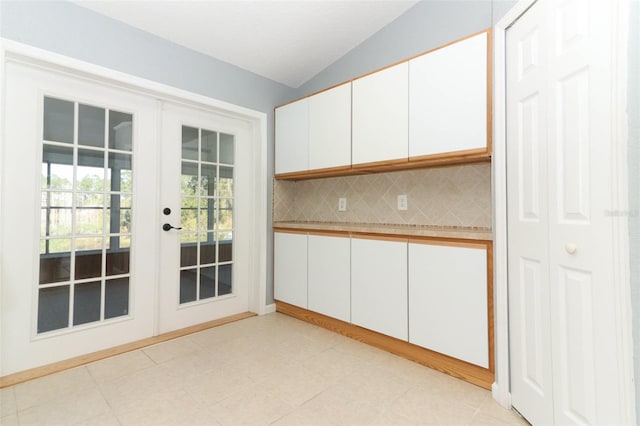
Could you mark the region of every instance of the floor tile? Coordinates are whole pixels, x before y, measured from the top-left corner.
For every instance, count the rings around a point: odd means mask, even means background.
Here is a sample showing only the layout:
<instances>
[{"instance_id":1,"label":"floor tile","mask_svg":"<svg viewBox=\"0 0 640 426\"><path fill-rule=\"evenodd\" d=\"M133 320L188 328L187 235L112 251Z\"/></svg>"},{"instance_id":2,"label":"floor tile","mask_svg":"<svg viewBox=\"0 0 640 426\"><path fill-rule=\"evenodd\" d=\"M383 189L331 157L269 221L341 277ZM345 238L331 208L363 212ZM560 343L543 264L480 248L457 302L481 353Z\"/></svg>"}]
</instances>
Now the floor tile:
<instances>
[{"instance_id":1,"label":"floor tile","mask_svg":"<svg viewBox=\"0 0 640 426\"><path fill-rule=\"evenodd\" d=\"M194 377L183 385L183 389L197 402L203 406L209 406L220 402L228 398L233 395L244 392L256 383L245 374L239 374L230 369L210 371L198 377Z\"/></svg>"},{"instance_id":2,"label":"floor tile","mask_svg":"<svg viewBox=\"0 0 640 426\"><path fill-rule=\"evenodd\" d=\"M489 398L483 402L479 408L478 412L474 418L474 423L477 424L485 419L488 421L492 421L496 424L517 424L526 425L529 423L513 410L508 410L499 405L496 401L491 398Z\"/></svg>"},{"instance_id":3,"label":"floor tile","mask_svg":"<svg viewBox=\"0 0 640 426\"><path fill-rule=\"evenodd\" d=\"M156 363L159 364L183 355L198 351L200 348L187 337L182 337L165 342L142 349L143 352Z\"/></svg>"},{"instance_id":4,"label":"floor tile","mask_svg":"<svg viewBox=\"0 0 640 426\"><path fill-rule=\"evenodd\" d=\"M341 352L332 348L319 353L304 361L303 365L311 371L327 379L334 380L338 380L353 373L357 370L366 369L366 362L357 356L345 352Z\"/></svg>"},{"instance_id":5,"label":"floor tile","mask_svg":"<svg viewBox=\"0 0 640 426\"><path fill-rule=\"evenodd\" d=\"M81 421L73 425L75 426L120 426L121 424L117 417L112 411L108 411L92 417Z\"/></svg>"},{"instance_id":6,"label":"floor tile","mask_svg":"<svg viewBox=\"0 0 640 426\"><path fill-rule=\"evenodd\" d=\"M299 363L288 364L285 369L281 369L278 374L271 377L263 382L263 386L273 395L286 402L294 406L299 406L318 395L332 386L333 382L320 375L310 371Z\"/></svg>"},{"instance_id":7,"label":"floor tile","mask_svg":"<svg viewBox=\"0 0 640 426\"><path fill-rule=\"evenodd\" d=\"M350 375L339 380L335 386L337 393L355 400L367 401L377 406L387 405L401 397L411 388L412 384L408 380L381 366L373 366L370 368L357 371Z\"/></svg>"},{"instance_id":8,"label":"floor tile","mask_svg":"<svg viewBox=\"0 0 640 426\"><path fill-rule=\"evenodd\" d=\"M471 422L476 412L476 408L474 408L463 399L455 399L443 396L439 394L437 389L429 390L428 386L412 388L402 396L395 400L390 406L390 410L393 415L406 419L407 424L449 424L453 425L462 424L467 424Z\"/></svg>"},{"instance_id":9,"label":"floor tile","mask_svg":"<svg viewBox=\"0 0 640 426\"><path fill-rule=\"evenodd\" d=\"M12 415L2 416L0 419L0 424L2 424L2 426L18 426L19 424L18 418L17 414L10 414Z\"/></svg>"},{"instance_id":10,"label":"floor tile","mask_svg":"<svg viewBox=\"0 0 640 426\"><path fill-rule=\"evenodd\" d=\"M14 387L9 387L11 388L0 389L0 418L4 418L8 416L15 415L17 412L16 402L15 400Z\"/></svg>"},{"instance_id":11,"label":"floor tile","mask_svg":"<svg viewBox=\"0 0 640 426\"><path fill-rule=\"evenodd\" d=\"M19 411L38 405L45 403L61 395L82 393L87 389L95 388L97 385L85 367L79 367L16 385L14 389L17 409Z\"/></svg>"},{"instance_id":12,"label":"floor tile","mask_svg":"<svg viewBox=\"0 0 640 426\"><path fill-rule=\"evenodd\" d=\"M165 392L154 392L140 397L133 401L118 404L112 408L119 421L123 425L180 425L217 424L208 411L182 390L174 390Z\"/></svg>"},{"instance_id":13,"label":"floor tile","mask_svg":"<svg viewBox=\"0 0 640 426\"><path fill-rule=\"evenodd\" d=\"M156 365L142 350L137 350L89 364L86 367L97 383L100 383L119 378Z\"/></svg>"},{"instance_id":14,"label":"floor tile","mask_svg":"<svg viewBox=\"0 0 640 426\"><path fill-rule=\"evenodd\" d=\"M62 394L46 403L37 405L18 412L19 422L21 426L33 425L35 426L52 425L72 425L87 422L88 420L110 412L110 408L101 394L98 389L92 389L81 393L69 394Z\"/></svg>"},{"instance_id":15,"label":"floor tile","mask_svg":"<svg viewBox=\"0 0 640 426\"><path fill-rule=\"evenodd\" d=\"M256 384L241 394L236 394L212 406L209 410L212 416L222 425L268 425L280 418L291 412L296 407L281 400L262 387L260 384Z\"/></svg>"},{"instance_id":16,"label":"floor tile","mask_svg":"<svg viewBox=\"0 0 640 426\"><path fill-rule=\"evenodd\" d=\"M333 388L323 392L314 398L306 402L301 406L295 410L273 423L278 426L289 425L369 425L380 415L380 408L366 401L350 398L346 395L337 393Z\"/></svg>"}]
</instances>

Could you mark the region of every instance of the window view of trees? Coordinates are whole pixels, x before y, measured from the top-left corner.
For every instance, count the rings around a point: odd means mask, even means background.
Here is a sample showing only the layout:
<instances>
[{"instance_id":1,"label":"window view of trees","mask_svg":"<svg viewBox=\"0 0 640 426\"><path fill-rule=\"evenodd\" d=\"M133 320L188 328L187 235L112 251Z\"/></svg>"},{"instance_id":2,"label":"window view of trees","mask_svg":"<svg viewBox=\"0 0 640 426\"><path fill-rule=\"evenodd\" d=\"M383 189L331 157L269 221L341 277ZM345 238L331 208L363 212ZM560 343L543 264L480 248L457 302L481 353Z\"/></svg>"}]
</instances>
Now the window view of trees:
<instances>
[{"instance_id":1,"label":"window view of trees","mask_svg":"<svg viewBox=\"0 0 640 426\"><path fill-rule=\"evenodd\" d=\"M81 250L101 249L104 231L109 234L131 234L131 195L126 194L132 191L132 174L130 170L118 170L119 186L122 193L105 195L103 191L104 186L103 169L93 169L84 167L83 175L78 181L76 186L75 215L76 228L75 234L88 236L76 240L76 249ZM71 176L73 170L71 166L64 167L67 173L46 175L47 170L52 168L43 163L42 185L52 190L42 192L41 215L41 236L46 237L69 237L74 233L72 227L73 223L72 218L73 192L62 190L72 188ZM41 253L57 253L70 251L70 240L66 238L52 238L41 243ZM107 240L107 248L124 248L130 246L130 235L122 235L116 247L109 247L114 238ZM109 168L108 181L115 174Z\"/></svg>"}]
</instances>

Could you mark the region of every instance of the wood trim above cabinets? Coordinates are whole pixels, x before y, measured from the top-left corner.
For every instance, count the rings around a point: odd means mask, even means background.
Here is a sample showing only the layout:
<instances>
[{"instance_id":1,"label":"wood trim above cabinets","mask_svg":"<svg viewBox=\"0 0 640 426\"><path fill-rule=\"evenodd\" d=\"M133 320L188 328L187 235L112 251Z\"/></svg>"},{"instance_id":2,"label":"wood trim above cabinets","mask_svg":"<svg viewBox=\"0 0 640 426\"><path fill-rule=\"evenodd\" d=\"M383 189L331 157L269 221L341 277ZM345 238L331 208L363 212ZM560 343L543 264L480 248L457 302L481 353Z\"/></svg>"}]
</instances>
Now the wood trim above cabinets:
<instances>
[{"instance_id":1,"label":"wood trim above cabinets","mask_svg":"<svg viewBox=\"0 0 640 426\"><path fill-rule=\"evenodd\" d=\"M274 179L291 181L306 180L333 177L342 177L389 172L427 168L446 167L464 164L471 164L491 162L491 154L484 149L479 150L470 150L461 154L460 152L414 157L407 159L392 160L323 169L294 172L276 174Z\"/></svg>"},{"instance_id":2,"label":"wood trim above cabinets","mask_svg":"<svg viewBox=\"0 0 640 426\"><path fill-rule=\"evenodd\" d=\"M279 173L275 175L275 178L281 180L301 180L319 178L333 177L353 175L358 174L352 172L352 166L339 166L341 167L336 167L321 169L283 173Z\"/></svg>"}]
</instances>

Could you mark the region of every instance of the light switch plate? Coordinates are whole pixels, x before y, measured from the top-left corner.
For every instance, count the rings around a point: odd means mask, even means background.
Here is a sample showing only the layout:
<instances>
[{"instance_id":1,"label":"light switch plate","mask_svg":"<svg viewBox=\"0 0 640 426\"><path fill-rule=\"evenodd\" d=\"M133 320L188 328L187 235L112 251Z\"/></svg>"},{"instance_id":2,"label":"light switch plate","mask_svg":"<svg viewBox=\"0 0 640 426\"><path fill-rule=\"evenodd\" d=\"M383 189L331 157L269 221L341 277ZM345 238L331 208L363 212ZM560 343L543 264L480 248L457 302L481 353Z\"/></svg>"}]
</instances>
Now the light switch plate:
<instances>
[{"instance_id":1,"label":"light switch plate","mask_svg":"<svg viewBox=\"0 0 640 426\"><path fill-rule=\"evenodd\" d=\"M398 195L397 200L397 209L401 211L406 211L408 208L408 201L406 193L401 195Z\"/></svg>"},{"instance_id":2,"label":"light switch plate","mask_svg":"<svg viewBox=\"0 0 640 426\"><path fill-rule=\"evenodd\" d=\"M347 199L344 197L340 197L338 200L338 211L339 211L343 212L347 210Z\"/></svg>"}]
</instances>

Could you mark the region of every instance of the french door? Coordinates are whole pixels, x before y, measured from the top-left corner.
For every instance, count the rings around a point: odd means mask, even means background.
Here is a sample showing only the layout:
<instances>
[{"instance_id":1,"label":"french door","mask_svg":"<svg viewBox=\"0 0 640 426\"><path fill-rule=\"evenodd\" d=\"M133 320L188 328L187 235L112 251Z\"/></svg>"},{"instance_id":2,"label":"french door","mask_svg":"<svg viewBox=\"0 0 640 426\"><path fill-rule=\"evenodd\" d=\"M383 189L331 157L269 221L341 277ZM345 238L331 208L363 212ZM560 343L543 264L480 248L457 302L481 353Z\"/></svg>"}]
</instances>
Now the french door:
<instances>
[{"instance_id":1,"label":"french door","mask_svg":"<svg viewBox=\"0 0 640 426\"><path fill-rule=\"evenodd\" d=\"M159 195L162 215L160 283L158 324L160 333L211 320L213 311L220 317L247 311L249 293L246 285L239 284L249 282L248 269L235 266L247 262L250 236L245 231L249 226L252 209L249 202L250 167L244 167L243 160L251 156L249 140L252 131L245 121L225 117L173 104L163 104L162 109L162 153Z\"/></svg>"},{"instance_id":2,"label":"french door","mask_svg":"<svg viewBox=\"0 0 640 426\"><path fill-rule=\"evenodd\" d=\"M247 273L235 265L248 261L248 235L242 231L252 207L247 196L239 196L250 185L251 177L247 164L250 126L247 122L206 111L169 104L141 94L8 60L5 69L5 109L2 165L1 260L2 267L1 376L144 338L248 310ZM163 230L165 222L181 229Z\"/></svg>"}]
</instances>

